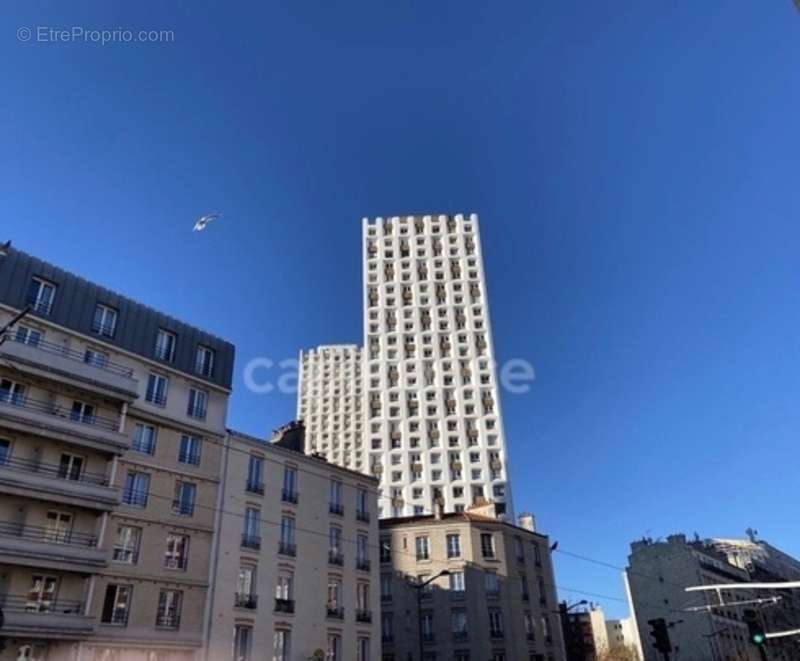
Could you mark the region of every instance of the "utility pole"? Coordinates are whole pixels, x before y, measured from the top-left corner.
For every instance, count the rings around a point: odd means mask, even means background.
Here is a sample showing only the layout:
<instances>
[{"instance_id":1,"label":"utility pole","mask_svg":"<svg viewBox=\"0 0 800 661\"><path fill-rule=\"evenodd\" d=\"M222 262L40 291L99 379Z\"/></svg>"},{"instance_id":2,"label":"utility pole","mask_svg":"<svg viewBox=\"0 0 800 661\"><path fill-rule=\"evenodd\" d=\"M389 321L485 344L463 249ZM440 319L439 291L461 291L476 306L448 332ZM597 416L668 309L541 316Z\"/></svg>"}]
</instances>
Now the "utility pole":
<instances>
[{"instance_id":1,"label":"utility pole","mask_svg":"<svg viewBox=\"0 0 800 661\"><path fill-rule=\"evenodd\" d=\"M423 661L424 651L424 647L422 625L422 597L424 588L437 579L443 576L450 576L450 571L446 569L420 583L412 583L406 580L406 584L413 588L416 592L417 610L419 661Z\"/></svg>"}]
</instances>

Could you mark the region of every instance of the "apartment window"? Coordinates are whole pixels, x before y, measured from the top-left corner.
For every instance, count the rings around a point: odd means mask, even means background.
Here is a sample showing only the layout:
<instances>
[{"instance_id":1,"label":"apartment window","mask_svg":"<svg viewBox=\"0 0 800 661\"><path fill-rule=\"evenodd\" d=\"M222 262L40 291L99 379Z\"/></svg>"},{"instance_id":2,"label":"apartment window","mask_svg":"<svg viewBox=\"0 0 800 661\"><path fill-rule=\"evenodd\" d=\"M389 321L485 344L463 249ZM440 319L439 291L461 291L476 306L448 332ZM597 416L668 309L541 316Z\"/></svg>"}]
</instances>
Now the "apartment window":
<instances>
[{"instance_id":1,"label":"apartment window","mask_svg":"<svg viewBox=\"0 0 800 661\"><path fill-rule=\"evenodd\" d=\"M457 637L464 637L468 631L467 611L462 608L451 610L451 631Z\"/></svg>"},{"instance_id":2,"label":"apartment window","mask_svg":"<svg viewBox=\"0 0 800 661\"><path fill-rule=\"evenodd\" d=\"M450 573L449 578L449 591L456 593L463 593L465 590L465 577L464 572L460 571L455 571Z\"/></svg>"},{"instance_id":3,"label":"apartment window","mask_svg":"<svg viewBox=\"0 0 800 661\"><path fill-rule=\"evenodd\" d=\"M101 352L94 349L86 349L83 360L84 363L104 370L108 366L109 358L108 353Z\"/></svg>"},{"instance_id":4,"label":"apartment window","mask_svg":"<svg viewBox=\"0 0 800 661\"><path fill-rule=\"evenodd\" d=\"M382 612L381 617L381 636L383 641L390 642L393 640L393 614L391 613Z\"/></svg>"},{"instance_id":5,"label":"apartment window","mask_svg":"<svg viewBox=\"0 0 800 661\"><path fill-rule=\"evenodd\" d=\"M182 592L177 590L162 590L160 591L156 618L156 626L161 628L174 629L178 629L180 625L180 620L182 601Z\"/></svg>"},{"instance_id":6,"label":"apartment window","mask_svg":"<svg viewBox=\"0 0 800 661\"><path fill-rule=\"evenodd\" d=\"M45 541L56 544L61 544L69 542L72 523L72 514L66 512L53 510L47 512L46 519L46 524L44 537Z\"/></svg>"},{"instance_id":7,"label":"apartment window","mask_svg":"<svg viewBox=\"0 0 800 661\"><path fill-rule=\"evenodd\" d=\"M74 481L80 481L83 471L84 457L70 453L62 453L59 464L58 475L60 478Z\"/></svg>"},{"instance_id":8,"label":"apartment window","mask_svg":"<svg viewBox=\"0 0 800 661\"><path fill-rule=\"evenodd\" d=\"M327 652L326 661L342 661L341 637L339 634L329 633L327 639Z\"/></svg>"},{"instance_id":9,"label":"apartment window","mask_svg":"<svg viewBox=\"0 0 800 661\"><path fill-rule=\"evenodd\" d=\"M182 463L192 465L199 465L201 454L201 441L200 437L184 434L181 437L178 460Z\"/></svg>"},{"instance_id":10,"label":"apartment window","mask_svg":"<svg viewBox=\"0 0 800 661\"><path fill-rule=\"evenodd\" d=\"M370 642L369 638L358 637L357 642L356 653L356 661L371 661L370 652Z\"/></svg>"},{"instance_id":11,"label":"apartment window","mask_svg":"<svg viewBox=\"0 0 800 661\"><path fill-rule=\"evenodd\" d=\"M530 601L530 596L529 585L527 576L523 574L520 577L520 582L521 596L523 601Z\"/></svg>"},{"instance_id":12,"label":"apartment window","mask_svg":"<svg viewBox=\"0 0 800 661\"><path fill-rule=\"evenodd\" d=\"M2 379L0 382L0 402L8 402L15 405L22 405L25 400L26 387L19 383L13 382L7 379Z\"/></svg>"},{"instance_id":13,"label":"apartment window","mask_svg":"<svg viewBox=\"0 0 800 661\"><path fill-rule=\"evenodd\" d=\"M367 490L362 487L358 487L356 494L356 519L365 523L369 521L369 511Z\"/></svg>"},{"instance_id":14,"label":"apartment window","mask_svg":"<svg viewBox=\"0 0 800 661\"><path fill-rule=\"evenodd\" d=\"M461 557L461 551L460 534L447 534L446 538L447 554L447 558L457 558Z\"/></svg>"},{"instance_id":15,"label":"apartment window","mask_svg":"<svg viewBox=\"0 0 800 661\"><path fill-rule=\"evenodd\" d=\"M189 536L176 533L168 533L166 540L164 567L171 569L184 570L188 567Z\"/></svg>"},{"instance_id":16,"label":"apartment window","mask_svg":"<svg viewBox=\"0 0 800 661\"><path fill-rule=\"evenodd\" d=\"M545 604L547 600L544 580L542 577L538 577L537 581L540 601L540 603Z\"/></svg>"},{"instance_id":17,"label":"apartment window","mask_svg":"<svg viewBox=\"0 0 800 661\"><path fill-rule=\"evenodd\" d=\"M162 329L158 329L156 337L155 350L155 357L160 360L167 362L171 362L174 360L176 344L176 335L168 331Z\"/></svg>"},{"instance_id":18,"label":"apartment window","mask_svg":"<svg viewBox=\"0 0 800 661\"><path fill-rule=\"evenodd\" d=\"M96 417L96 410L94 405L79 401L74 401L71 410L71 419L76 422L80 422L86 424L94 424Z\"/></svg>"},{"instance_id":19,"label":"apartment window","mask_svg":"<svg viewBox=\"0 0 800 661\"><path fill-rule=\"evenodd\" d=\"M252 641L252 626L237 624L234 628L233 661L250 661L251 657Z\"/></svg>"},{"instance_id":20,"label":"apartment window","mask_svg":"<svg viewBox=\"0 0 800 661\"><path fill-rule=\"evenodd\" d=\"M102 304L98 304L95 309L91 330L95 333L104 337L113 338L115 334L118 314L116 309Z\"/></svg>"},{"instance_id":21,"label":"apartment window","mask_svg":"<svg viewBox=\"0 0 800 661\"><path fill-rule=\"evenodd\" d=\"M128 471L123 492L123 503L129 505L140 507L147 507L150 480L150 476L146 473L135 471Z\"/></svg>"},{"instance_id":22,"label":"apartment window","mask_svg":"<svg viewBox=\"0 0 800 661\"><path fill-rule=\"evenodd\" d=\"M155 426L136 423L134 426L132 441L132 450L145 454L153 455L156 447L157 429Z\"/></svg>"},{"instance_id":23,"label":"apartment window","mask_svg":"<svg viewBox=\"0 0 800 661\"><path fill-rule=\"evenodd\" d=\"M0 439L0 466L4 465L7 463L11 453L11 441L4 439Z\"/></svg>"},{"instance_id":24,"label":"apartment window","mask_svg":"<svg viewBox=\"0 0 800 661\"><path fill-rule=\"evenodd\" d=\"M331 526L329 530L329 550L331 558L336 564L339 564L342 558L342 531L340 527L336 526Z\"/></svg>"},{"instance_id":25,"label":"apartment window","mask_svg":"<svg viewBox=\"0 0 800 661\"><path fill-rule=\"evenodd\" d=\"M338 611L341 606L341 600L342 584L340 579L336 577L331 576L328 578L327 599L327 607L329 611Z\"/></svg>"},{"instance_id":26,"label":"apartment window","mask_svg":"<svg viewBox=\"0 0 800 661\"><path fill-rule=\"evenodd\" d=\"M541 566L542 563L540 546L534 542L533 544L534 554L534 558L536 566Z\"/></svg>"},{"instance_id":27,"label":"apartment window","mask_svg":"<svg viewBox=\"0 0 800 661\"><path fill-rule=\"evenodd\" d=\"M190 388L187 409L187 416L200 420L206 419L208 394L206 391L192 388Z\"/></svg>"},{"instance_id":28,"label":"apartment window","mask_svg":"<svg viewBox=\"0 0 800 661\"><path fill-rule=\"evenodd\" d=\"M39 331L26 326L19 326L16 332L15 339L16 342L34 347L38 346L42 338L42 333Z\"/></svg>"},{"instance_id":29,"label":"apartment window","mask_svg":"<svg viewBox=\"0 0 800 661\"><path fill-rule=\"evenodd\" d=\"M32 307L34 311L40 314L46 315L50 314L54 300L56 288L54 284L39 278L33 278L29 286L27 298L27 303Z\"/></svg>"},{"instance_id":30,"label":"apartment window","mask_svg":"<svg viewBox=\"0 0 800 661\"><path fill-rule=\"evenodd\" d=\"M172 506L172 513L183 516L193 516L196 498L197 484L178 480L175 486L175 494Z\"/></svg>"},{"instance_id":31,"label":"apartment window","mask_svg":"<svg viewBox=\"0 0 800 661\"><path fill-rule=\"evenodd\" d=\"M481 533L481 547L483 558L488 559L495 559L495 550L494 539L493 534L489 533Z\"/></svg>"},{"instance_id":32,"label":"apartment window","mask_svg":"<svg viewBox=\"0 0 800 661\"><path fill-rule=\"evenodd\" d=\"M284 469L283 482L282 501L297 504L297 471L295 467L285 466Z\"/></svg>"},{"instance_id":33,"label":"apartment window","mask_svg":"<svg viewBox=\"0 0 800 661\"><path fill-rule=\"evenodd\" d=\"M430 560L430 546L429 537L425 536L416 537L415 543L416 547L416 558L418 561L423 560Z\"/></svg>"},{"instance_id":34,"label":"apartment window","mask_svg":"<svg viewBox=\"0 0 800 661\"><path fill-rule=\"evenodd\" d=\"M162 407L166 406L166 402L168 387L168 378L151 372L148 376L148 381L145 399L146 401Z\"/></svg>"},{"instance_id":35,"label":"apartment window","mask_svg":"<svg viewBox=\"0 0 800 661\"><path fill-rule=\"evenodd\" d=\"M243 521L242 546L246 548L259 549L261 541L260 534L260 510L252 507L245 508L245 515Z\"/></svg>"},{"instance_id":36,"label":"apartment window","mask_svg":"<svg viewBox=\"0 0 800 661\"><path fill-rule=\"evenodd\" d=\"M133 589L130 585L113 584L109 584L106 588L106 590L101 618L101 623L122 626L127 626L130 609Z\"/></svg>"},{"instance_id":37,"label":"apartment window","mask_svg":"<svg viewBox=\"0 0 800 661\"><path fill-rule=\"evenodd\" d=\"M342 485L341 481L332 479L330 482L330 496L329 509L332 514L343 515L342 494Z\"/></svg>"},{"instance_id":38,"label":"apartment window","mask_svg":"<svg viewBox=\"0 0 800 661\"><path fill-rule=\"evenodd\" d=\"M215 359L215 351L202 345L198 345L196 354L195 367L195 372L199 375L211 378L213 374Z\"/></svg>"},{"instance_id":39,"label":"apartment window","mask_svg":"<svg viewBox=\"0 0 800 661\"><path fill-rule=\"evenodd\" d=\"M295 520L293 517L283 516L281 520L279 552L285 555L296 556L295 535Z\"/></svg>"},{"instance_id":40,"label":"apartment window","mask_svg":"<svg viewBox=\"0 0 800 661\"><path fill-rule=\"evenodd\" d=\"M252 493L263 494L264 490L263 475L263 457L256 455L250 455L249 458L247 478L246 485L246 490Z\"/></svg>"},{"instance_id":41,"label":"apartment window","mask_svg":"<svg viewBox=\"0 0 800 661\"><path fill-rule=\"evenodd\" d=\"M287 603L293 601L293 575L291 571L281 571L277 578L275 597L279 602Z\"/></svg>"},{"instance_id":42,"label":"apartment window","mask_svg":"<svg viewBox=\"0 0 800 661\"><path fill-rule=\"evenodd\" d=\"M526 611L524 614L524 626L527 638L531 640L535 640L535 625L533 617L531 613Z\"/></svg>"},{"instance_id":43,"label":"apartment window","mask_svg":"<svg viewBox=\"0 0 800 661\"><path fill-rule=\"evenodd\" d=\"M495 638L503 636L503 628L502 611L498 608L489 608L489 618L490 636Z\"/></svg>"},{"instance_id":44,"label":"apartment window","mask_svg":"<svg viewBox=\"0 0 800 661\"><path fill-rule=\"evenodd\" d=\"M141 541L142 529L137 527L126 525L119 525L113 551L113 560L117 562L129 564L136 564L138 560L139 549Z\"/></svg>"},{"instance_id":45,"label":"apartment window","mask_svg":"<svg viewBox=\"0 0 800 661\"><path fill-rule=\"evenodd\" d=\"M273 661L291 661L290 638L291 636L290 631L283 629L276 629L274 633L273 644Z\"/></svg>"},{"instance_id":46,"label":"apartment window","mask_svg":"<svg viewBox=\"0 0 800 661\"><path fill-rule=\"evenodd\" d=\"M33 575L25 606L27 610L39 612L48 612L52 610L58 589L58 579L56 576L38 575Z\"/></svg>"},{"instance_id":47,"label":"apartment window","mask_svg":"<svg viewBox=\"0 0 800 661\"><path fill-rule=\"evenodd\" d=\"M368 539L367 535L359 534L357 536L357 552L356 565L358 569L369 570L370 566L368 554Z\"/></svg>"},{"instance_id":48,"label":"apartment window","mask_svg":"<svg viewBox=\"0 0 800 661\"><path fill-rule=\"evenodd\" d=\"M498 575L493 572L488 572L484 574L484 586L487 597L498 597L500 590L500 584Z\"/></svg>"},{"instance_id":49,"label":"apartment window","mask_svg":"<svg viewBox=\"0 0 800 661\"><path fill-rule=\"evenodd\" d=\"M380 589L381 601L390 601L392 594L392 574L382 574L380 580Z\"/></svg>"},{"instance_id":50,"label":"apartment window","mask_svg":"<svg viewBox=\"0 0 800 661\"><path fill-rule=\"evenodd\" d=\"M384 537L380 539L380 563L386 563L391 562L391 537Z\"/></svg>"}]
</instances>

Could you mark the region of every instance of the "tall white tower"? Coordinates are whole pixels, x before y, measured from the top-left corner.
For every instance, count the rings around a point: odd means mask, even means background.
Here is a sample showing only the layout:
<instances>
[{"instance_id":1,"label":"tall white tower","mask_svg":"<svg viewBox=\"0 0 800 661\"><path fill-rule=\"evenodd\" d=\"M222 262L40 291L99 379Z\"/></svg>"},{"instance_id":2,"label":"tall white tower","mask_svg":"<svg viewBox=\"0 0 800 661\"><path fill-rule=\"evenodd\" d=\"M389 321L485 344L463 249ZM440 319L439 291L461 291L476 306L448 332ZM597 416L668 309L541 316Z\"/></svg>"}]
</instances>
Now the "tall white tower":
<instances>
[{"instance_id":1,"label":"tall white tower","mask_svg":"<svg viewBox=\"0 0 800 661\"><path fill-rule=\"evenodd\" d=\"M461 511L475 502L494 500L500 513L512 514L506 447L500 412L477 217L474 213L467 218L461 215L409 216L363 220L364 280L364 452L368 470L381 479L381 516L392 517L432 511L436 498L443 498L445 511Z\"/></svg>"},{"instance_id":2,"label":"tall white tower","mask_svg":"<svg viewBox=\"0 0 800 661\"><path fill-rule=\"evenodd\" d=\"M365 472L362 426L363 425L362 352L356 345L325 345L300 353L300 361L297 417L305 422L306 453L322 453L331 462L343 467Z\"/></svg>"}]
</instances>

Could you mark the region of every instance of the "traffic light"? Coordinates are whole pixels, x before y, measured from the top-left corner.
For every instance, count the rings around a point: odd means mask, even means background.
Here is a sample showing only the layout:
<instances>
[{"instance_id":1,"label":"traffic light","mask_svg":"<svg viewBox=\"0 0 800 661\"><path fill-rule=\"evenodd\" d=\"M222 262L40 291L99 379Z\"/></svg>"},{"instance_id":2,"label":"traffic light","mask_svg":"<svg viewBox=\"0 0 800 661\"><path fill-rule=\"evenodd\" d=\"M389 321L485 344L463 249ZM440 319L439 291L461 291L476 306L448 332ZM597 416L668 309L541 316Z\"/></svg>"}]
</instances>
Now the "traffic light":
<instances>
[{"instance_id":1,"label":"traffic light","mask_svg":"<svg viewBox=\"0 0 800 661\"><path fill-rule=\"evenodd\" d=\"M764 646L766 642L766 634L759 615L756 610L746 609L743 613L743 618L748 627L749 633L749 638L751 643L757 646Z\"/></svg>"},{"instance_id":2,"label":"traffic light","mask_svg":"<svg viewBox=\"0 0 800 661\"><path fill-rule=\"evenodd\" d=\"M664 654L669 654L672 650L671 642L669 638L667 621L663 618L647 620L651 628L650 635L653 641L653 647L658 651Z\"/></svg>"}]
</instances>

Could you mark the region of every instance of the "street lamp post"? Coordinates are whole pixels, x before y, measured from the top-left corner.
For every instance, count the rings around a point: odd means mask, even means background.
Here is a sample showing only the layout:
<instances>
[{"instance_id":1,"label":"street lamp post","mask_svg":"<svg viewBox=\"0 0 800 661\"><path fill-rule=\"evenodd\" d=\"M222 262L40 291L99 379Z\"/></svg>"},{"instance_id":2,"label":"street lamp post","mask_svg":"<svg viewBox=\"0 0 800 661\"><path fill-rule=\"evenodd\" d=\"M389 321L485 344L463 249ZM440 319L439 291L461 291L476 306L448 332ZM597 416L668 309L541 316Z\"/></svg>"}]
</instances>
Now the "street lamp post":
<instances>
[{"instance_id":1,"label":"street lamp post","mask_svg":"<svg viewBox=\"0 0 800 661\"><path fill-rule=\"evenodd\" d=\"M415 589L417 601L418 636L419 656L419 661L423 660L424 647L423 644L422 627L421 610L423 589L435 580L443 576L449 576L451 572L445 569L435 575L422 582L410 583L412 582L406 582L409 586Z\"/></svg>"},{"instance_id":2,"label":"street lamp post","mask_svg":"<svg viewBox=\"0 0 800 661\"><path fill-rule=\"evenodd\" d=\"M14 325L27 315L30 311L30 306L26 306L6 324L0 329L0 345L2 345L7 338L6 333L12 329Z\"/></svg>"},{"instance_id":3,"label":"street lamp post","mask_svg":"<svg viewBox=\"0 0 800 661\"><path fill-rule=\"evenodd\" d=\"M564 600L559 606L559 611L561 618L564 635L568 635L569 639L565 644L567 655L567 661L584 661L585 657L585 648L582 636L578 635L576 623L569 616L570 611L580 606L586 605L590 602L584 599L569 605Z\"/></svg>"}]
</instances>

